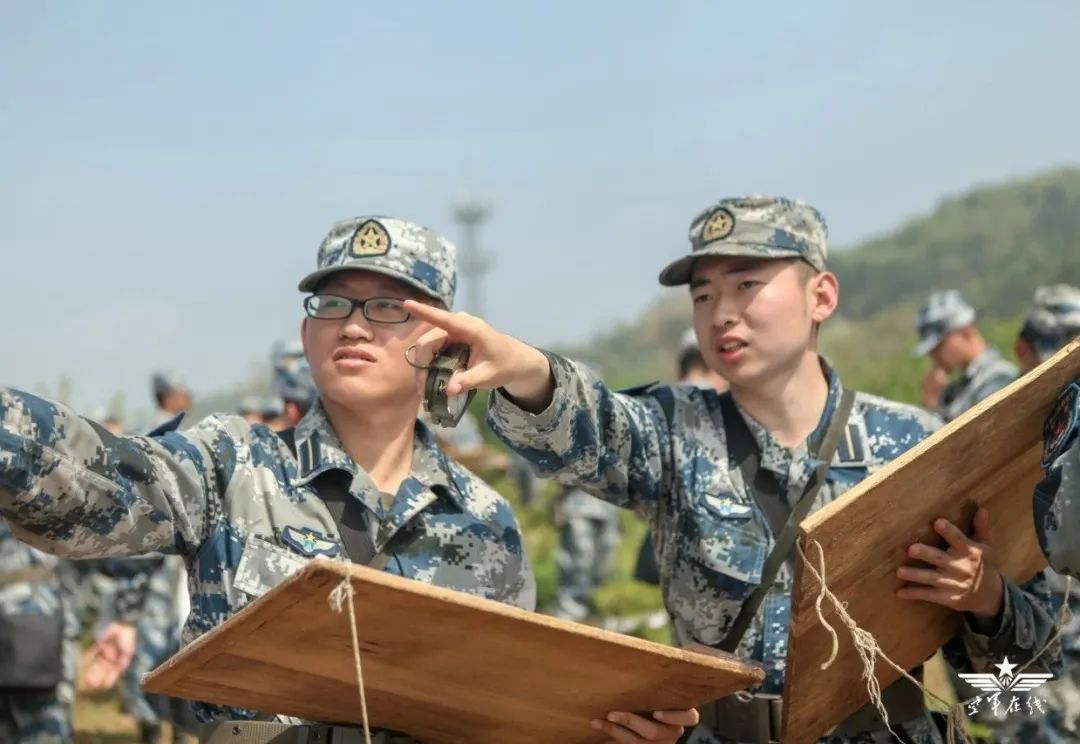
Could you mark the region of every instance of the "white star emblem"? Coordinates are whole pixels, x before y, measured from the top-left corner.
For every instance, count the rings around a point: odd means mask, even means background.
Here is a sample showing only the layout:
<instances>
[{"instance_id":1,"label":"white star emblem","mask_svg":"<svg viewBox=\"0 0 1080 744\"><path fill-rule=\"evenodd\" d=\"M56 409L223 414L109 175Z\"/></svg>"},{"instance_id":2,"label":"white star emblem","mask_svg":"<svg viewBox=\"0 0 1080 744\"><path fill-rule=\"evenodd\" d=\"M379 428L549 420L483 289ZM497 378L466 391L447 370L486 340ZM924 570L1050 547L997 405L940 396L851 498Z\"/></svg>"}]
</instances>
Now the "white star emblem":
<instances>
[{"instance_id":1,"label":"white star emblem","mask_svg":"<svg viewBox=\"0 0 1080 744\"><path fill-rule=\"evenodd\" d=\"M1012 677L1014 674L1014 670L1018 665L1009 662L1007 655L1001 664L995 664L994 666L999 669L999 676L1003 678L1006 677Z\"/></svg>"},{"instance_id":2,"label":"white star emblem","mask_svg":"<svg viewBox=\"0 0 1080 744\"><path fill-rule=\"evenodd\" d=\"M1053 675L1049 673L1018 673L1014 671L1021 665L1011 663L1006 656L1002 663L991 665L999 669L999 675L988 673L962 673L958 675L978 690L994 694L1002 692L1010 692L1014 693L1029 692L1053 680Z\"/></svg>"}]
</instances>

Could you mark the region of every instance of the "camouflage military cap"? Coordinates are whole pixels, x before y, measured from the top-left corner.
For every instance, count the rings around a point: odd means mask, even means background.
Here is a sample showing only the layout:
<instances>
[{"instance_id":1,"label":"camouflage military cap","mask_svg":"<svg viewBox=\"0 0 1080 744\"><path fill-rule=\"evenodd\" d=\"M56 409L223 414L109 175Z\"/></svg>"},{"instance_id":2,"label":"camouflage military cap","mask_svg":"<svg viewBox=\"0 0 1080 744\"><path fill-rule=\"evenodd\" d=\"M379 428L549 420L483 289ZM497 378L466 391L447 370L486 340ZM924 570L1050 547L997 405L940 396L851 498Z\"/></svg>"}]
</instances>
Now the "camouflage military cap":
<instances>
[{"instance_id":1,"label":"camouflage military cap","mask_svg":"<svg viewBox=\"0 0 1080 744\"><path fill-rule=\"evenodd\" d=\"M819 271L825 270L827 250L827 226L824 218L813 206L798 200L757 195L724 199L701 212L691 223L689 234L691 252L667 266L660 274L660 284L674 286L689 283L693 261L706 256L744 256L764 258L796 258L804 260Z\"/></svg>"},{"instance_id":2,"label":"camouflage military cap","mask_svg":"<svg viewBox=\"0 0 1080 744\"><path fill-rule=\"evenodd\" d=\"M1020 335L1030 341L1042 353L1051 353L1056 351L1075 337L1080 335L1080 288L1063 284L1037 287L1033 302L1027 313Z\"/></svg>"},{"instance_id":3,"label":"camouflage military cap","mask_svg":"<svg viewBox=\"0 0 1080 744\"><path fill-rule=\"evenodd\" d=\"M241 415L261 414L263 405L261 397L256 395L247 395L242 398L238 407L237 412Z\"/></svg>"},{"instance_id":4,"label":"camouflage military cap","mask_svg":"<svg viewBox=\"0 0 1080 744\"><path fill-rule=\"evenodd\" d=\"M349 270L363 270L378 273L401 280L451 308L456 290L457 272L456 248L444 237L418 224L395 218L370 216L353 218L335 224L320 245L316 270L303 278L299 285L300 291L313 291L321 280L334 273Z\"/></svg>"},{"instance_id":5,"label":"camouflage military cap","mask_svg":"<svg viewBox=\"0 0 1080 744\"><path fill-rule=\"evenodd\" d=\"M282 341L275 344L271 352L271 375L270 390L276 398L308 406L312 404L318 393L311 375L310 368L300 341Z\"/></svg>"},{"instance_id":6,"label":"camouflage military cap","mask_svg":"<svg viewBox=\"0 0 1080 744\"><path fill-rule=\"evenodd\" d=\"M258 415L264 418L275 418L284 414L284 402L281 397L273 394L268 395L246 395L241 400L237 411L241 416Z\"/></svg>"},{"instance_id":7,"label":"camouflage military cap","mask_svg":"<svg viewBox=\"0 0 1080 744\"><path fill-rule=\"evenodd\" d=\"M260 405L260 413L267 418L274 418L283 415L285 411L284 400L276 395L270 394L259 397Z\"/></svg>"},{"instance_id":8,"label":"camouflage military cap","mask_svg":"<svg viewBox=\"0 0 1080 744\"><path fill-rule=\"evenodd\" d=\"M924 356L938 346L948 332L965 327L973 323L976 316L975 311L963 298L958 290L950 289L933 293L921 307L918 314L916 328L920 339L913 351L915 356Z\"/></svg>"}]
</instances>

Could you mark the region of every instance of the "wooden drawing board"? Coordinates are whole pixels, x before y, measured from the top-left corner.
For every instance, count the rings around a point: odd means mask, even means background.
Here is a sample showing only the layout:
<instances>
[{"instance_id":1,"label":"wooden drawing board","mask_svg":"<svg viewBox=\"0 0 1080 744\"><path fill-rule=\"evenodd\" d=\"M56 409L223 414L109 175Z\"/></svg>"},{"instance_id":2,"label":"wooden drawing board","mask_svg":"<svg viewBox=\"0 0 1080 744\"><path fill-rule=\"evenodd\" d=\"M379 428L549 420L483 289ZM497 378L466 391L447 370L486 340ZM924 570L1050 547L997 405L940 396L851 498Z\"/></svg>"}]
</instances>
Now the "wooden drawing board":
<instances>
[{"instance_id":1,"label":"wooden drawing board","mask_svg":"<svg viewBox=\"0 0 1080 744\"><path fill-rule=\"evenodd\" d=\"M944 545L931 528L935 517L949 518L970 530L971 518L978 505L988 507L998 564L1015 583L1027 580L1046 565L1033 528L1032 490L1042 475L1040 465L1043 422L1061 389L1080 374L1080 341L970 410L918 446L803 522L801 542L809 560L818 560L813 541L823 548L827 584L861 628L872 632L886 654L907 670L916 667L962 629L962 615L935 604L896 599L894 592L903 584L894 575L901 565L922 565L907 558L906 547L918 541ZM840 634L840 654L827 671L819 668L832 651L831 639L820 623L814 604L821 585L799 560L793 597L783 722L786 742L813 742L868 701L862 666L847 629L840 624L827 599L825 616ZM881 662L875 670L883 688L900 676Z\"/></svg>"},{"instance_id":2,"label":"wooden drawing board","mask_svg":"<svg viewBox=\"0 0 1080 744\"><path fill-rule=\"evenodd\" d=\"M674 648L541 615L347 563L320 558L187 647L144 679L144 690L322 722L362 723L347 607L339 614L329 609L328 595L346 576L352 582L368 709L372 726L406 732L430 744L518 742L600 742L606 737L590 730L589 719L616 710L686 709L759 683L764 672L727 654Z\"/></svg>"}]
</instances>

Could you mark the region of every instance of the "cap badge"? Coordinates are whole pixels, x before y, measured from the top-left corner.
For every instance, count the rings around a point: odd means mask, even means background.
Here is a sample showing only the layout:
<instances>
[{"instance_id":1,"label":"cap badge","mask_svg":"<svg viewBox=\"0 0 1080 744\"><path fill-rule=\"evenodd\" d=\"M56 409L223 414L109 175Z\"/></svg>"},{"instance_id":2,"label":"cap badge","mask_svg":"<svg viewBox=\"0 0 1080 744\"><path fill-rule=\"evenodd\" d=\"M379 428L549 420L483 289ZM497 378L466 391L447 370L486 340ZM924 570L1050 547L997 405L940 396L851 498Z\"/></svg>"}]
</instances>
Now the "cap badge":
<instances>
[{"instance_id":1,"label":"cap badge","mask_svg":"<svg viewBox=\"0 0 1080 744\"><path fill-rule=\"evenodd\" d=\"M735 225L735 221L733 215L726 208L720 207L711 213L703 226L702 235L702 243L708 243L728 237L732 232Z\"/></svg>"},{"instance_id":2,"label":"cap badge","mask_svg":"<svg viewBox=\"0 0 1080 744\"><path fill-rule=\"evenodd\" d=\"M350 254L356 257L364 257L385 255L389 251L391 242L389 234L384 226L376 220L367 220L358 227L352 238L350 245Z\"/></svg>"}]
</instances>

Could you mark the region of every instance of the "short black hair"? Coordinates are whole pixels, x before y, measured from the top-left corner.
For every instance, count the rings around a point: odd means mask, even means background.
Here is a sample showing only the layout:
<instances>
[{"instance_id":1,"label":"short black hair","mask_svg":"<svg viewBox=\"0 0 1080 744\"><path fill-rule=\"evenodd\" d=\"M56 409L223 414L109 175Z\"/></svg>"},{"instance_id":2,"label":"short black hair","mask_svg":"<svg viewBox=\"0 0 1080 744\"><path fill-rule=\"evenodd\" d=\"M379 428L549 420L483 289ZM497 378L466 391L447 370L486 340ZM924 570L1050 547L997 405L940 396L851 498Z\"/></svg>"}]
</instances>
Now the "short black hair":
<instances>
[{"instance_id":1,"label":"short black hair","mask_svg":"<svg viewBox=\"0 0 1080 744\"><path fill-rule=\"evenodd\" d=\"M700 349L696 347L690 347L681 353L678 358L678 373L679 379L684 379L692 370L700 368L708 371L708 366L705 361Z\"/></svg>"}]
</instances>

